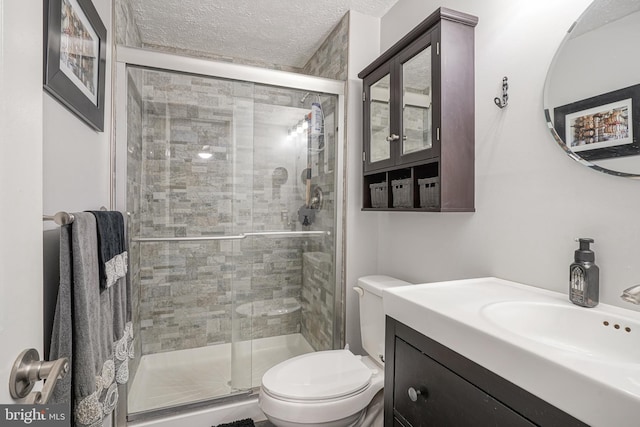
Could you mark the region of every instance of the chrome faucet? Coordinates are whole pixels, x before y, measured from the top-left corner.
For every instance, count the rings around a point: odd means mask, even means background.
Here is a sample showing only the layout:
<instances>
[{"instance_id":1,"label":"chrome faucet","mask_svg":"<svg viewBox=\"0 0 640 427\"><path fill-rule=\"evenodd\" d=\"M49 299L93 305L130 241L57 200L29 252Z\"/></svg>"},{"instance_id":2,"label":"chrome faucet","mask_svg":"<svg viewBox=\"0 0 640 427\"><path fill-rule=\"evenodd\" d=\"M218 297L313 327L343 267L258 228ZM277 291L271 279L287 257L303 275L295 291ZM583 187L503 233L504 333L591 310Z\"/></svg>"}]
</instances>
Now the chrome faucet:
<instances>
[{"instance_id":1,"label":"chrome faucet","mask_svg":"<svg viewBox=\"0 0 640 427\"><path fill-rule=\"evenodd\" d=\"M624 290L621 296L620 297L625 301L635 304L640 304L640 285L635 285Z\"/></svg>"}]
</instances>

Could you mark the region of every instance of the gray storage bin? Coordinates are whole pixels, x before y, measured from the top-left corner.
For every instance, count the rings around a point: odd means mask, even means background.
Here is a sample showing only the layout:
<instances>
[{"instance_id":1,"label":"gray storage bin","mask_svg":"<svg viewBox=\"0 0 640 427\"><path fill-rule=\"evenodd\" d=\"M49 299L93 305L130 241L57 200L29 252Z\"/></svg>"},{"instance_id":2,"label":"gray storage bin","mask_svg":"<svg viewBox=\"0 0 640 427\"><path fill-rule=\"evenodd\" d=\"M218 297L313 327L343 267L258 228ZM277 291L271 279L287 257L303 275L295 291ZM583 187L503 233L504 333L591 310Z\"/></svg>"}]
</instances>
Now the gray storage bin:
<instances>
[{"instance_id":1,"label":"gray storage bin","mask_svg":"<svg viewBox=\"0 0 640 427\"><path fill-rule=\"evenodd\" d=\"M392 185L393 207L405 207L409 208L414 207L411 198L411 191L412 179L408 177L407 179L391 180Z\"/></svg>"},{"instance_id":2,"label":"gray storage bin","mask_svg":"<svg viewBox=\"0 0 640 427\"><path fill-rule=\"evenodd\" d=\"M435 207L439 207L439 177L433 177L435 178L418 179L420 203L421 208Z\"/></svg>"},{"instance_id":3,"label":"gray storage bin","mask_svg":"<svg viewBox=\"0 0 640 427\"><path fill-rule=\"evenodd\" d=\"M388 208L388 187L387 182L378 183L370 184L371 200L371 208Z\"/></svg>"}]
</instances>

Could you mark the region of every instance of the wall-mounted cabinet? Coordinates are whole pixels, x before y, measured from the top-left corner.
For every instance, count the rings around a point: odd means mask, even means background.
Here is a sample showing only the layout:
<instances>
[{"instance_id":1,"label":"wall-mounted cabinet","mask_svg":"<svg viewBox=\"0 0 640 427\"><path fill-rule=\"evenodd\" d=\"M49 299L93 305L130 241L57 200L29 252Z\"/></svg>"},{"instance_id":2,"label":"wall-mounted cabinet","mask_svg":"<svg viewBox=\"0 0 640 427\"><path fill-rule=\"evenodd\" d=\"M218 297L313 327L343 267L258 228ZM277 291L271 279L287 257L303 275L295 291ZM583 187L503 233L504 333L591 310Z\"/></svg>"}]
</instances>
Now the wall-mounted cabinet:
<instances>
[{"instance_id":1,"label":"wall-mounted cabinet","mask_svg":"<svg viewBox=\"0 0 640 427\"><path fill-rule=\"evenodd\" d=\"M447 9L440 8L362 71L358 76L363 79L363 95L364 129L363 152L364 187L363 210L469 211L474 211L474 28L477 23L476 17Z\"/></svg>"}]
</instances>

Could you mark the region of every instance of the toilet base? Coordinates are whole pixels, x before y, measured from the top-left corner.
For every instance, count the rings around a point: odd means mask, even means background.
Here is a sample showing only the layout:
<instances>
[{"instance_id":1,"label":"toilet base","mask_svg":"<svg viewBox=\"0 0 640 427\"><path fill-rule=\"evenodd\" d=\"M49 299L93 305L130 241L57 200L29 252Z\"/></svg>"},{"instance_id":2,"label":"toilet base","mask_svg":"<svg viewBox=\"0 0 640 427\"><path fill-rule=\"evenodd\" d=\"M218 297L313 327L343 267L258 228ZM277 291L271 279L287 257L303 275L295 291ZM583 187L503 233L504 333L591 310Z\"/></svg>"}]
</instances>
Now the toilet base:
<instances>
[{"instance_id":1,"label":"toilet base","mask_svg":"<svg viewBox=\"0 0 640 427\"><path fill-rule=\"evenodd\" d=\"M271 423L278 427L359 427L364 425L362 424L366 414L366 408L363 410L346 418L323 423L304 424L282 420L272 416L265 414Z\"/></svg>"},{"instance_id":2,"label":"toilet base","mask_svg":"<svg viewBox=\"0 0 640 427\"><path fill-rule=\"evenodd\" d=\"M382 389L375 396L369 405L363 410L349 417L325 423L315 423L309 424L299 423L281 420L275 417L265 414L270 421L277 427L383 427L384 421L384 394Z\"/></svg>"},{"instance_id":3,"label":"toilet base","mask_svg":"<svg viewBox=\"0 0 640 427\"><path fill-rule=\"evenodd\" d=\"M366 414L362 422L362 427L383 427L384 423L384 393L381 389L375 396L371 402L366 409Z\"/></svg>"}]
</instances>

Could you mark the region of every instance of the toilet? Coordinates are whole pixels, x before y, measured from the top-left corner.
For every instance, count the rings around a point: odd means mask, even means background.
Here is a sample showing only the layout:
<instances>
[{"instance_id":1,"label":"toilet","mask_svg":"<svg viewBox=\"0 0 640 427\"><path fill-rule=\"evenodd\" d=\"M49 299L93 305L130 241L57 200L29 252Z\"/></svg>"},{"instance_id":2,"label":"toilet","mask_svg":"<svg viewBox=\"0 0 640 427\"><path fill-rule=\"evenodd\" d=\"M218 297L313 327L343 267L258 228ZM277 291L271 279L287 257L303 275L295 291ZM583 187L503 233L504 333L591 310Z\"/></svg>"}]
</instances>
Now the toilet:
<instances>
[{"instance_id":1,"label":"toilet","mask_svg":"<svg viewBox=\"0 0 640 427\"><path fill-rule=\"evenodd\" d=\"M359 427L366 421L367 426L382 425L382 390L384 383L384 334L385 324L382 300L382 289L410 285L410 283L386 276L377 275L359 278L354 289L359 295L362 346L369 356L356 356L347 349L322 351L306 354L289 359L271 368L264 374L259 395L260 407L271 423L278 427L320 426L325 427ZM379 421L373 421L371 417L376 417Z\"/></svg>"}]
</instances>

